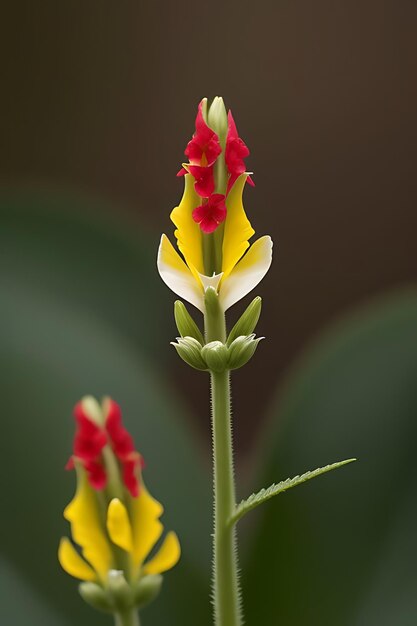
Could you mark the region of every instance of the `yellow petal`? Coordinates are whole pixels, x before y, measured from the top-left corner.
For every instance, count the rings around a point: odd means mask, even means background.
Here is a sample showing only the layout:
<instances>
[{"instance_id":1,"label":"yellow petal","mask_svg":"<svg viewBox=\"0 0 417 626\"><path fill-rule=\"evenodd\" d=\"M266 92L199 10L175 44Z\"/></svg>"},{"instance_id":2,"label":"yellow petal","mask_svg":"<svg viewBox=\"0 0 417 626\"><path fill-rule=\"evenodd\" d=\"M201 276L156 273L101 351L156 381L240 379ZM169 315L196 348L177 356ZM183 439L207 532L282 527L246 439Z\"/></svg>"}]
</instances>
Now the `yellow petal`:
<instances>
[{"instance_id":1,"label":"yellow petal","mask_svg":"<svg viewBox=\"0 0 417 626\"><path fill-rule=\"evenodd\" d=\"M202 233L198 224L192 219L192 210L201 204L201 199L196 193L194 187L194 179L189 173L184 176L185 182L185 187L183 196L179 205L173 209L170 217L176 227L175 234L179 249L183 255L187 264L193 273L196 279L198 279L197 272L204 273L203 253L202 242Z\"/></svg>"},{"instance_id":2,"label":"yellow petal","mask_svg":"<svg viewBox=\"0 0 417 626\"><path fill-rule=\"evenodd\" d=\"M136 567L140 566L162 534L163 526L159 519L163 512L163 508L161 504L151 496L142 481L138 498L132 499L131 512L133 540L133 562Z\"/></svg>"},{"instance_id":3,"label":"yellow petal","mask_svg":"<svg viewBox=\"0 0 417 626\"><path fill-rule=\"evenodd\" d=\"M78 553L67 537L61 539L58 552L58 559L63 569L72 576L81 580L88 581L95 581L97 577L94 571L84 560Z\"/></svg>"},{"instance_id":4,"label":"yellow petal","mask_svg":"<svg viewBox=\"0 0 417 626\"><path fill-rule=\"evenodd\" d=\"M268 236L264 236L259 239L251 246L246 254L239 262L227 278L222 281L220 289L220 301L224 311L246 295L259 283L267 272L272 262L272 239Z\"/></svg>"},{"instance_id":5,"label":"yellow petal","mask_svg":"<svg viewBox=\"0 0 417 626\"><path fill-rule=\"evenodd\" d=\"M166 536L158 552L145 566L143 570L145 574L160 574L172 568L179 560L181 552L179 541L177 535L171 531Z\"/></svg>"},{"instance_id":6,"label":"yellow petal","mask_svg":"<svg viewBox=\"0 0 417 626\"><path fill-rule=\"evenodd\" d=\"M77 490L74 498L66 508L64 512L64 516L71 524L71 533L74 540L80 547L86 560L88 561L103 581L106 580L108 571L112 568L112 559L111 550L103 526L98 507L97 496L89 484L85 473L80 471L78 475L78 481Z\"/></svg>"},{"instance_id":7,"label":"yellow petal","mask_svg":"<svg viewBox=\"0 0 417 626\"><path fill-rule=\"evenodd\" d=\"M227 216L225 221L222 254L222 263L223 281L231 272L239 260L243 255L249 246L248 240L254 235L254 231L247 217L243 206L242 197L243 191L247 177L247 174L242 174L235 182L226 200Z\"/></svg>"},{"instance_id":8,"label":"yellow petal","mask_svg":"<svg viewBox=\"0 0 417 626\"><path fill-rule=\"evenodd\" d=\"M133 548L132 530L127 511L125 506L119 499L115 498L109 504L107 516L107 527L110 538L113 543L127 552L131 552Z\"/></svg>"},{"instance_id":9,"label":"yellow petal","mask_svg":"<svg viewBox=\"0 0 417 626\"><path fill-rule=\"evenodd\" d=\"M196 278L176 251L166 236L162 235L158 253L157 264L160 275L162 279L172 291L192 304L202 311L204 310L203 297L203 288L199 276Z\"/></svg>"}]
</instances>

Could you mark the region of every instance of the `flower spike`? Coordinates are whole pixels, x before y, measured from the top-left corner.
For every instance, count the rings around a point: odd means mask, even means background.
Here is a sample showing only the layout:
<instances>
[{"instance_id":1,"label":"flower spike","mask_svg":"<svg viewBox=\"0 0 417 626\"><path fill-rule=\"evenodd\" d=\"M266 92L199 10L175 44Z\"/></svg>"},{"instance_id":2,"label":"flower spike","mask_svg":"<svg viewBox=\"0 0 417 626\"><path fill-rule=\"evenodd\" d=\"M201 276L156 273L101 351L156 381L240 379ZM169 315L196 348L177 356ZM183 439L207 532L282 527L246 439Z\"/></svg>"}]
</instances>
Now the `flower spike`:
<instances>
[{"instance_id":1,"label":"flower spike","mask_svg":"<svg viewBox=\"0 0 417 626\"><path fill-rule=\"evenodd\" d=\"M185 188L181 201L171 214L175 229L178 253L166 235L162 235L158 252L157 265L161 277L171 290L198 308L204 315L204 328L200 329L182 302L176 301L174 307L175 319L180 336L172 344L182 360L194 369L210 373L210 382L213 465L213 555L212 578L213 615L215 626L240 626L244 623L242 597L240 592L237 541L234 526L243 514L282 491L349 462L353 459L331 465L261 490L237 506L236 499L232 427L230 374L250 362L264 337L257 337L254 332L261 313L261 298L255 298L228 333L225 311L258 285L269 269L272 259L272 239L265 235L250 243L255 232L243 206L243 193L247 183L255 186L244 163L250 151L240 137L231 110L227 113L222 98L216 96L208 109L206 98L199 104L196 123L196 133L185 151L191 162L183 164ZM165 556L162 550L154 561L164 563ZM215 149L210 151L208 146L214 141ZM148 568L153 571L154 562Z\"/></svg>"},{"instance_id":2,"label":"flower spike","mask_svg":"<svg viewBox=\"0 0 417 626\"><path fill-rule=\"evenodd\" d=\"M170 530L152 558L148 558L163 533L163 526L159 519L164 509L148 492L142 477L143 459L135 449L132 437L123 425L120 407L110 398L105 399L101 406L92 398L84 398L75 408L74 412L77 425L72 463L77 472L77 489L74 497L63 513L71 526L71 534L78 550L68 538L62 538L57 555L62 567L70 575L83 581L80 587L80 592L84 599L97 608L117 614L122 603L126 610L135 610L158 593L162 581L161 574L174 566L180 558L180 547L177 535ZM99 464L105 476L104 486L93 479L90 463Z\"/></svg>"},{"instance_id":3,"label":"flower spike","mask_svg":"<svg viewBox=\"0 0 417 626\"><path fill-rule=\"evenodd\" d=\"M176 227L175 234L180 255L164 235L161 240L157 263L161 278L174 292L204 312L204 295L214 276L222 310L226 310L252 290L260 281L269 269L272 259L272 241L269 236L261 237L251 247L249 242L254 232L244 210L242 198L246 182L253 186L253 181L245 169L244 159L249 155L249 149L239 136L231 111L227 115L222 98L216 97L211 108L207 108L207 100L203 98L198 107L195 134L187 146L186 153L190 160L181 171L185 179L184 195L179 205L171 212L171 218Z\"/></svg>"}]
</instances>

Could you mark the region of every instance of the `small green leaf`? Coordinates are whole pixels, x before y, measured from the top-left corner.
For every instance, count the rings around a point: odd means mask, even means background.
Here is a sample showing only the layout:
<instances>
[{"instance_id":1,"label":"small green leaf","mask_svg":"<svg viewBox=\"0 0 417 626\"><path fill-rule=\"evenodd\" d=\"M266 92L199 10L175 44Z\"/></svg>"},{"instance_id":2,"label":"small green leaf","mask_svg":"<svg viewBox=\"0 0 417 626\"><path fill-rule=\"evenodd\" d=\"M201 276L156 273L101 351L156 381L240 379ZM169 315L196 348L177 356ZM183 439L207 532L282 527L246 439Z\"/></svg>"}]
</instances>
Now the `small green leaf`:
<instances>
[{"instance_id":1,"label":"small green leaf","mask_svg":"<svg viewBox=\"0 0 417 626\"><path fill-rule=\"evenodd\" d=\"M258 492L253 494L239 504L236 508L234 513L229 519L229 524L236 524L246 513L262 503L277 495L316 477L357 460L353 458L345 460L328 465L285 480L262 489Z\"/></svg>"}]
</instances>

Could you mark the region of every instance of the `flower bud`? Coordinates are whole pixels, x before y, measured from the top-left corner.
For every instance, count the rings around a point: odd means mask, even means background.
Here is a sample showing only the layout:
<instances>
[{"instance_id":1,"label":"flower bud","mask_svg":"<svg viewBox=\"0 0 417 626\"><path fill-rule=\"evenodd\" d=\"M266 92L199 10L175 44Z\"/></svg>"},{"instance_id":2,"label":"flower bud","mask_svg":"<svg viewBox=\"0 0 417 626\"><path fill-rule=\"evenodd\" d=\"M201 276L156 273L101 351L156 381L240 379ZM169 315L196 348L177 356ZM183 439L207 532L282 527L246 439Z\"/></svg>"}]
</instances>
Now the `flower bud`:
<instances>
[{"instance_id":1,"label":"flower bud","mask_svg":"<svg viewBox=\"0 0 417 626\"><path fill-rule=\"evenodd\" d=\"M79 586L79 593L86 603L98 610L111 613L114 609L114 605L103 588L98 584L91 582L82 582Z\"/></svg>"},{"instance_id":2,"label":"flower bud","mask_svg":"<svg viewBox=\"0 0 417 626\"><path fill-rule=\"evenodd\" d=\"M99 426L102 426L104 422L102 408L97 400L92 396L84 396L81 400L81 406L86 416L92 421Z\"/></svg>"},{"instance_id":3,"label":"flower bud","mask_svg":"<svg viewBox=\"0 0 417 626\"><path fill-rule=\"evenodd\" d=\"M255 335L252 334L248 336L239 336L232 342L229 348L229 356L228 365L229 369L238 369L247 363L253 355L259 343L263 338L263 337L255 339Z\"/></svg>"},{"instance_id":4,"label":"flower bud","mask_svg":"<svg viewBox=\"0 0 417 626\"><path fill-rule=\"evenodd\" d=\"M214 165L214 170L215 190L217 194L226 194L228 175L225 158L225 149L228 130L228 121L226 109L222 98L217 96L216 95L208 111L208 125L217 135L222 151L218 157Z\"/></svg>"},{"instance_id":5,"label":"flower bud","mask_svg":"<svg viewBox=\"0 0 417 626\"><path fill-rule=\"evenodd\" d=\"M227 341L227 345L230 346L233 341L238 337L252 334L256 327L260 316L262 305L262 300L258 295L249 305L230 332Z\"/></svg>"},{"instance_id":6,"label":"flower bud","mask_svg":"<svg viewBox=\"0 0 417 626\"><path fill-rule=\"evenodd\" d=\"M158 595L161 589L163 579L161 575L149 575L137 582L133 588L134 604L139 608L141 608L154 600Z\"/></svg>"},{"instance_id":7,"label":"flower bud","mask_svg":"<svg viewBox=\"0 0 417 626\"><path fill-rule=\"evenodd\" d=\"M208 124L211 129L218 135L222 147L224 147L228 128L227 112L225 107L224 102L222 97L216 96L213 101L209 108L208 113Z\"/></svg>"},{"instance_id":8,"label":"flower bud","mask_svg":"<svg viewBox=\"0 0 417 626\"><path fill-rule=\"evenodd\" d=\"M186 307L182 301L178 300L174 304L174 315L178 331L182 338L187 337L191 337L195 339L202 345L204 345L204 339L202 334L197 325L189 313Z\"/></svg>"},{"instance_id":9,"label":"flower bud","mask_svg":"<svg viewBox=\"0 0 417 626\"><path fill-rule=\"evenodd\" d=\"M201 354L204 359L206 363L208 368L214 372L219 373L223 372L227 368L228 358L228 350L225 344L219 341L214 341L205 345L202 350Z\"/></svg>"},{"instance_id":10,"label":"flower bud","mask_svg":"<svg viewBox=\"0 0 417 626\"><path fill-rule=\"evenodd\" d=\"M202 344L194 338L188 336L183 338L178 338L177 342L170 342L175 348L180 357L189 365L194 368L200 370L206 370L207 368L206 364L202 356Z\"/></svg>"}]
</instances>

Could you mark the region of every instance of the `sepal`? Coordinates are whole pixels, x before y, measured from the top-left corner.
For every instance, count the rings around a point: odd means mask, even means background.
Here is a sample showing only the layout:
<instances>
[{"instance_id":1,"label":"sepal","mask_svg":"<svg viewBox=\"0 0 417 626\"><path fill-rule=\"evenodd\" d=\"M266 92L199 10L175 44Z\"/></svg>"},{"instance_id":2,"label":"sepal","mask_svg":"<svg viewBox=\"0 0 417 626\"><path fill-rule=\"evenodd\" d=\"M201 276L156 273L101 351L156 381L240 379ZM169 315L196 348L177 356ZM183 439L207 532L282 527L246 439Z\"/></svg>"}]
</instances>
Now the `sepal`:
<instances>
[{"instance_id":1,"label":"sepal","mask_svg":"<svg viewBox=\"0 0 417 626\"><path fill-rule=\"evenodd\" d=\"M239 336L232 342L229 348L229 354L228 367L232 370L237 369L245 365L253 356L259 343L265 337L262 337L255 339L255 335L252 334L248 336Z\"/></svg>"},{"instance_id":2,"label":"sepal","mask_svg":"<svg viewBox=\"0 0 417 626\"><path fill-rule=\"evenodd\" d=\"M162 586L163 578L161 575L147 575L137 581L130 584L127 582L122 571L116 570L109 571L108 583L105 588L96 583L88 582L84 582L79 585L79 593L86 603L98 610L107 613L113 613L119 611L124 611L134 609L140 609L152 602L159 594Z\"/></svg>"},{"instance_id":3,"label":"sepal","mask_svg":"<svg viewBox=\"0 0 417 626\"><path fill-rule=\"evenodd\" d=\"M133 587L133 596L135 607L141 608L153 601L159 594L162 586L163 578L161 575L147 575L136 583Z\"/></svg>"},{"instance_id":4,"label":"sepal","mask_svg":"<svg viewBox=\"0 0 417 626\"><path fill-rule=\"evenodd\" d=\"M230 346L231 344L237 337L251 335L254 331L260 317L262 305L262 299L258 295L250 304L231 330L227 339L227 345Z\"/></svg>"},{"instance_id":5,"label":"sepal","mask_svg":"<svg viewBox=\"0 0 417 626\"><path fill-rule=\"evenodd\" d=\"M95 609L108 613L112 613L115 607L105 591L100 585L92 582L82 582L79 586L79 592L84 601Z\"/></svg>"},{"instance_id":6,"label":"sepal","mask_svg":"<svg viewBox=\"0 0 417 626\"><path fill-rule=\"evenodd\" d=\"M178 300L174 302L174 315L177 328L182 338L187 337L191 337L198 341L202 345L204 345L204 339L202 334L200 330L195 322L189 313L186 307L182 301Z\"/></svg>"},{"instance_id":7,"label":"sepal","mask_svg":"<svg viewBox=\"0 0 417 626\"><path fill-rule=\"evenodd\" d=\"M170 342L175 348L178 354L187 364L196 369L201 370L206 370L207 368L206 364L202 356L202 347L201 343L191 336L188 336L177 338L177 342Z\"/></svg>"}]
</instances>

